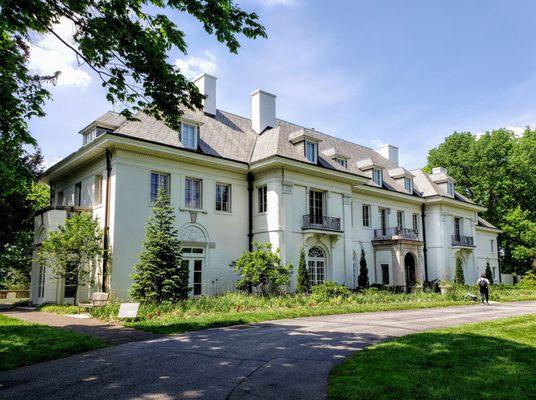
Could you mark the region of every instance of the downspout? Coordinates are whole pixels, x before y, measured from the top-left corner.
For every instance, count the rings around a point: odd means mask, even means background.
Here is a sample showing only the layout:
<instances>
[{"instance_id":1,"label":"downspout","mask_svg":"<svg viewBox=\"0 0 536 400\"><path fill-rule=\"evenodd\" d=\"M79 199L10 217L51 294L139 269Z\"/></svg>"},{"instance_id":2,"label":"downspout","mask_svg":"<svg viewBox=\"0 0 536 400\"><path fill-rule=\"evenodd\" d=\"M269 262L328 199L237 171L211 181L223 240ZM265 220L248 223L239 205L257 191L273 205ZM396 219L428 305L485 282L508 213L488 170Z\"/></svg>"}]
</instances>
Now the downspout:
<instances>
[{"instance_id":1,"label":"downspout","mask_svg":"<svg viewBox=\"0 0 536 400\"><path fill-rule=\"evenodd\" d=\"M497 255L497 262L498 270L499 284L503 283L502 282L501 271L500 252L500 248L499 239L500 234L498 234L496 239Z\"/></svg>"},{"instance_id":2,"label":"downspout","mask_svg":"<svg viewBox=\"0 0 536 400\"><path fill-rule=\"evenodd\" d=\"M108 289L107 280L108 272L109 250L109 229L110 207L111 176L112 169L111 162L111 153L109 149L106 149L105 153L106 161L106 191L104 225L104 233L103 244L104 250L102 268L102 291L106 293Z\"/></svg>"},{"instance_id":3,"label":"downspout","mask_svg":"<svg viewBox=\"0 0 536 400\"><path fill-rule=\"evenodd\" d=\"M247 174L248 199L248 251L252 252L253 248L253 192L253 175L250 171Z\"/></svg>"},{"instance_id":4,"label":"downspout","mask_svg":"<svg viewBox=\"0 0 536 400\"><path fill-rule=\"evenodd\" d=\"M425 217L425 205L424 202L421 206L422 231L423 235L423 248L424 262L424 266L425 282L428 282L428 275L427 254L427 247L426 238Z\"/></svg>"}]
</instances>

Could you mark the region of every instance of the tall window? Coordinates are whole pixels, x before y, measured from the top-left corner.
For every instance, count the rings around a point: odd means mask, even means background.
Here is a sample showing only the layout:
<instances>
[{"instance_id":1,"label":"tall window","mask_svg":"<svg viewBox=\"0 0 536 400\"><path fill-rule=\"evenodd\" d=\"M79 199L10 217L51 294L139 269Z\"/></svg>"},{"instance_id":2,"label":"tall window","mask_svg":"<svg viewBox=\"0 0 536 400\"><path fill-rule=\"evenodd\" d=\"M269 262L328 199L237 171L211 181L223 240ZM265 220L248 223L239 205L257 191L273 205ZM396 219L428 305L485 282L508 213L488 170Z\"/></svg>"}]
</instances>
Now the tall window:
<instances>
[{"instance_id":1,"label":"tall window","mask_svg":"<svg viewBox=\"0 0 536 400\"><path fill-rule=\"evenodd\" d=\"M202 182L200 179L190 178L185 178L185 208L200 209L202 208Z\"/></svg>"},{"instance_id":2,"label":"tall window","mask_svg":"<svg viewBox=\"0 0 536 400\"><path fill-rule=\"evenodd\" d=\"M169 194L169 174L164 174L153 172L151 173L150 194L150 199L151 203L155 201L159 190L162 188Z\"/></svg>"},{"instance_id":3,"label":"tall window","mask_svg":"<svg viewBox=\"0 0 536 400\"><path fill-rule=\"evenodd\" d=\"M322 224L323 213L323 209L324 203L323 205L324 192L311 190L309 192L309 211L312 223L318 224Z\"/></svg>"},{"instance_id":4,"label":"tall window","mask_svg":"<svg viewBox=\"0 0 536 400\"><path fill-rule=\"evenodd\" d=\"M495 242L492 238L490 241L491 249L492 254L495 250L494 247L495 247L494 244Z\"/></svg>"},{"instance_id":5,"label":"tall window","mask_svg":"<svg viewBox=\"0 0 536 400\"><path fill-rule=\"evenodd\" d=\"M347 168L347 159L339 157L336 157L334 160L340 165L345 168Z\"/></svg>"},{"instance_id":6,"label":"tall window","mask_svg":"<svg viewBox=\"0 0 536 400\"><path fill-rule=\"evenodd\" d=\"M231 185L227 184L223 184L217 183L216 186L216 211L231 212Z\"/></svg>"},{"instance_id":7,"label":"tall window","mask_svg":"<svg viewBox=\"0 0 536 400\"><path fill-rule=\"evenodd\" d=\"M305 141L305 156L309 162L317 164L317 144L313 142L307 141Z\"/></svg>"},{"instance_id":8,"label":"tall window","mask_svg":"<svg viewBox=\"0 0 536 400\"><path fill-rule=\"evenodd\" d=\"M262 186L258 188L258 211L259 213L263 213L267 212L267 186Z\"/></svg>"},{"instance_id":9,"label":"tall window","mask_svg":"<svg viewBox=\"0 0 536 400\"><path fill-rule=\"evenodd\" d=\"M82 196L82 187L81 182L79 182L75 184L75 206L76 206L80 207L82 202L81 198Z\"/></svg>"},{"instance_id":10,"label":"tall window","mask_svg":"<svg viewBox=\"0 0 536 400\"><path fill-rule=\"evenodd\" d=\"M96 175L95 176L94 197L94 205L101 205L102 203L102 187L103 179L102 175L98 174Z\"/></svg>"},{"instance_id":11,"label":"tall window","mask_svg":"<svg viewBox=\"0 0 536 400\"><path fill-rule=\"evenodd\" d=\"M454 233L458 238L462 233L461 218L457 217L455 217L454 220Z\"/></svg>"},{"instance_id":12,"label":"tall window","mask_svg":"<svg viewBox=\"0 0 536 400\"><path fill-rule=\"evenodd\" d=\"M197 126L190 124L182 123L181 128L181 141L186 148L193 149L197 149Z\"/></svg>"},{"instance_id":13,"label":"tall window","mask_svg":"<svg viewBox=\"0 0 536 400\"><path fill-rule=\"evenodd\" d=\"M372 179L375 184L381 187L382 185L382 173L381 169L376 169L375 167L372 172Z\"/></svg>"},{"instance_id":14,"label":"tall window","mask_svg":"<svg viewBox=\"0 0 536 400\"><path fill-rule=\"evenodd\" d=\"M402 211L397 211L397 227L401 229L404 228L404 212Z\"/></svg>"},{"instance_id":15,"label":"tall window","mask_svg":"<svg viewBox=\"0 0 536 400\"><path fill-rule=\"evenodd\" d=\"M412 193L413 191L413 183L411 178L404 178L404 183L405 189L408 193Z\"/></svg>"},{"instance_id":16,"label":"tall window","mask_svg":"<svg viewBox=\"0 0 536 400\"><path fill-rule=\"evenodd\" d=\"M63 206L64 204L64 193L63 191L59 191L57 195L57 205L59 206Z\"/></svg>"},{"instance_id":17,"label":"tall window","mask_svg":"<svg viewBox=\"0 0 536 400\"><path fill-rule=\"evenodd\" d=\"M363 218L363 226L366 227L370 227L370 212L371 206L366 204L363 204L362 208Z\"/></svg>"},{"instance_id":18,"label":"tall window","mask_svg":"<svg viewBox=\"0 0 536 400\"><path fill-rule=\"evenodd\" d=\"M314 247L309 250L308 255L308 266L310 281L311 284L314 285L321 283L325 281L326 265L325 266L326 261L324 251L318 247Z\"/></svg>"},{"instance_id":19,"label":"tall window","mask_svg":"<svg viewBox=\"0 0 536 400\"><path fill-rule=\"evenodd\" d=\"M418 224L419 214L414 213L412 218L413 224L413 230L416 232L418 232Z\"/></svg>"},{"instance_id":20,"label":"tall window","mask_svg":"<svg viewBox=\"0 0 536 400\"><path fill-rule=\"evenodd\" d=\"M451 182L447 182L447 191L448 195L454 197L455 190L454 189L454 184Z\"/></svg>"}]
</instances>

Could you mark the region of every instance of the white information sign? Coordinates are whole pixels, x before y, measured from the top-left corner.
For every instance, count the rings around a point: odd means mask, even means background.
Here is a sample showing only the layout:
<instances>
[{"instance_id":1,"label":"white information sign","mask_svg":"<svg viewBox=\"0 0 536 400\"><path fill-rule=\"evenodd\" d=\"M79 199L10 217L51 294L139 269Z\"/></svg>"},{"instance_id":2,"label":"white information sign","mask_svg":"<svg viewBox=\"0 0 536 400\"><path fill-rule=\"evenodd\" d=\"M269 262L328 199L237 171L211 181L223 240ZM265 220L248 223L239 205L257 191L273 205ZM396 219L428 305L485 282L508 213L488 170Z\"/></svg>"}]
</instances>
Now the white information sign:
<instances>
[{"instance_id":1,"label":"white information sign","mask_svg":"<svg viewBox=\"0 0 536 400\"><path fill-rule=\"evenodd\" d=\"M136 318L139 306L139 303L121 303L118 315L119 318Z\"/></svg>"}]
</instances>

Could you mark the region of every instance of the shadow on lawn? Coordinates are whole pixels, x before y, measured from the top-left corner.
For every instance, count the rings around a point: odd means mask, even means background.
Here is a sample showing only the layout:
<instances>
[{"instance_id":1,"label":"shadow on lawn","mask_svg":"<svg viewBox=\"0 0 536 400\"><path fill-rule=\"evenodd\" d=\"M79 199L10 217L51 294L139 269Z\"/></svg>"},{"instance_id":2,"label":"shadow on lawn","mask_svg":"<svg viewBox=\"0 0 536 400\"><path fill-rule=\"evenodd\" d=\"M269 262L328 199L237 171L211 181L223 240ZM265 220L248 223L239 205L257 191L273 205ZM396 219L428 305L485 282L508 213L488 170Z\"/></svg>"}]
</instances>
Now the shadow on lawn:
<instances>
[{"instance_id":1,"label":"shadow on lawn","mask_svg":"<svg viewBox=\"0 0 536 400\"><path fill-rule=\"evenodd\" d=\"M428 332L408 336L367 349L332 370L330 377L329 394L330 399L486 399L536 399L536 347L504 339L468 333L440 333Z\"/></svg>"}]
</instances>

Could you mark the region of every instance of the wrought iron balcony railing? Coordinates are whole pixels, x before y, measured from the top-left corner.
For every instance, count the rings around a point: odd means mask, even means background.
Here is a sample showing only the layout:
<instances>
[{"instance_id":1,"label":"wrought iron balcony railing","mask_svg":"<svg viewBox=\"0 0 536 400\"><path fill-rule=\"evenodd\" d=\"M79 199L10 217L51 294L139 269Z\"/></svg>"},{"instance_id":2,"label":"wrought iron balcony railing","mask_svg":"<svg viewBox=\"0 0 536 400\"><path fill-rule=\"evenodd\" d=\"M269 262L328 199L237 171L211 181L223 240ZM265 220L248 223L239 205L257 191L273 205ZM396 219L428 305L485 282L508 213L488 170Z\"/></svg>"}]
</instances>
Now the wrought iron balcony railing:
<instances>
[{"instance_id":1,"label":"wrought iron balcony railing","mask_svg":"<svg viewBox=\"0 0 536 400\"><path fill-rule=\"evenodd\" d=\"M379 240L391 239L395 238L402 239L418 240L418 232L414 229L394 227L387 228L374 229L374 239Z\"/></svg>"},{"instance_id":2,"label":"wrought iron balcony railing","mask_svg":"<svg viewBox=\"0 0 536 400\"><path fill-rule=\"evenodd\" d=\"M341 232L341 227L340 218L333 217L329 217L314 215L303 215L303 224L302 229L313 229L324 230L328 231Z\"/></svg>"},{"instance_id":3,"label":"wrought iron balcony railing","mask_svg":"<svg viewBox=\"0 0 536 400\"><path fill-rule=\"evenodd\" d=\"M473 237L471 236L457 235L452 235L452 246L471 247L475 247L474 244Z\"/></svg>"}]
</instances>

